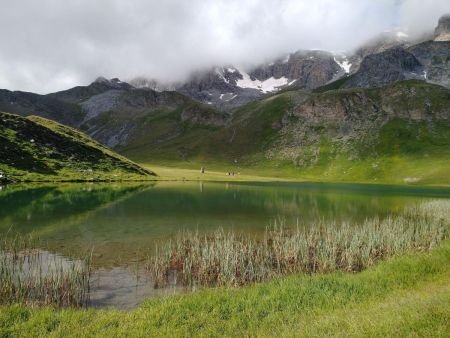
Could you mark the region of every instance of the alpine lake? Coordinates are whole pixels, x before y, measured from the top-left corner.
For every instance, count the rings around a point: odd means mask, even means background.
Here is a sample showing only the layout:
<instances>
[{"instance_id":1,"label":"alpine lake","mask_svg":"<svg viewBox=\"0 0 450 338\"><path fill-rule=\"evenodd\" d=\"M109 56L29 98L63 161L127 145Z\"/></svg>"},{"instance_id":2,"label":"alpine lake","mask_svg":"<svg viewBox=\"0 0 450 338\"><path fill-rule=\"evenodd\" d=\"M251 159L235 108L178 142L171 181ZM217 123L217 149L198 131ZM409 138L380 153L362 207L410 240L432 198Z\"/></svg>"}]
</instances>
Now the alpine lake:
<instances>
[{"instance_id":1,"label":"alpine lake","mask_svg":"<svg viewBox=\"0 0 450 338\"><path fill-rule=\"evenodd\" d=\"M398 214L406 207L433 199L450 199L450 188L339 184L305 183L247 183L185 182L122 183L71 183L15 184L0 186L0 236L5 237L13 233L32 234L45 249L46 256L65 261L77 260L91 254L92 268L90 295L90 305L96 307L134 308L145 299L184 291L175 285L171 288L157 289L145 269L145 262L161 245L183 231L195 231L207 235L221 228L225 231L245 232L255 236L261 236L266 228L281 223L288 227L301 227L325 224L331 226L345 222L357 227L359 223L370 218L383 218Z\"/></svg>"}]
</instances>

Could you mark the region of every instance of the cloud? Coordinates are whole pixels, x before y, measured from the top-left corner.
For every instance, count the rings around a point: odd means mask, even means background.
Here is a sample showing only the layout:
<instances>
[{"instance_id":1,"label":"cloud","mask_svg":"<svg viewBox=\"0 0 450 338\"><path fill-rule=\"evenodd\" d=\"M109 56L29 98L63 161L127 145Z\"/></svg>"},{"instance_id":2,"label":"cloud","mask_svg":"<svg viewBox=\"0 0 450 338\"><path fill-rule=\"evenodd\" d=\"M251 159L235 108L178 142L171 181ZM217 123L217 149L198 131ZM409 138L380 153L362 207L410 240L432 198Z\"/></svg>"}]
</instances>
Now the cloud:
<instances>
[{"instance_id":1,"label":"cloud","mask_svg":"<svg viewBox=\"0 0 450 338\"><path fill-rule=\"evenodd\" d=\"M412 36L418 36L435 28L438 20L442 15L450 13L450 2L447 0L408 0L406 1L402 1L399 7L399 13L398 17L399 19L398 26L407 28Z\"/></svg>"},{"instance_id":2,"label":"cloud","mask_svg":"<svg viewBox=\"0 0 450 338\"><path fill-rule=\"evenodd\" d=\"M113 77L128 79L138 76L145 76L165 81L183 80L193 71L219 64L238 64L244 67L261 62L298 49L321 49L338 51L351 50L378 33L396 27L401 27L415 36L435 27L439 15L450 11L450 3L446 0L248 0L96 0L2 0L0 19L0 88L17 89L46 93L90 82L98 76Z\"/></svg>"}]
</instances>

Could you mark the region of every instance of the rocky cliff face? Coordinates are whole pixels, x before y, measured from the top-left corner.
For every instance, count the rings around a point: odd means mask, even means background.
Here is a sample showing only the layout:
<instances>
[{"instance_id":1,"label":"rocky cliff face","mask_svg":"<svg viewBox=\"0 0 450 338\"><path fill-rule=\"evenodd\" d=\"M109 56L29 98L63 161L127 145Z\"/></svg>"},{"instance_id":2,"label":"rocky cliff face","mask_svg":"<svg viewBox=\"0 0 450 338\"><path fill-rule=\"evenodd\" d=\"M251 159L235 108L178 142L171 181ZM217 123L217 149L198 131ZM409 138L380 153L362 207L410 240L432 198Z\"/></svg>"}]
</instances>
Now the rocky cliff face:
<instances>
[{"instance_id":1,"label":"rocky cliff face","mask_svg":"<svg viewBox=\"0 0 450 338\"><path fill-rule=\"evenodd\" d=\"M320 89L321 91L331 89L346 88L371 87L380 86L396 82L401 80L414 79L424 80L428 82L450 88L450 41L426 41L406 48L399 46L391 48L379 53L367 55L361 62L358 69L354 73L340 79Z\"/></svg>"},{"instance_id":2,"label":"rocky cliff face","mask_svg":"<svg viewBox=\"0 0 450 338\"><path fill-rule=\"evenodd\" d=\"M427 41L410 47L408 51L412 53L422 65L424 69L424 79L429 82L441 85L450 88L450 41Z\"/></svg>"},{"instance_id":3,"label":"rocky cliff face","mask_svg":"<svg viewBox=\"0 0 450 338\"><path fill-rule=\"evenodd\" d=\"M358 72L352 78L346 81L344 87L360 87L377 86L394 82L399 80L410 79L422 79L428 82L441 85L450 88L450 15L445 15L441 17L435 30L434 40L428 40L414 43L408 39L406 35L400 34L392 35L376 40L357 50L353 57L359 57L363 61L353 60L354 64L359 64Z\"/></svg>"},{"instance_id":4,"label":"rocky cliff face","mask_svg":"<svg viewBox=\"0 0 450 338\"><path fill-rule=\"evenodd\" d=\"M395 82L396 81L410 79L422 79L425 77L424 68L422 65L413 54L400 47L395 47L382 52L366 56L361 63L358 71L346 81L343 87L348 88L362 87L365 88L375 86L379 86Z\"/></svg>"},{"instance_id":5,"label":"rocky cliff face","mask_svg":"<svg viewBox=\"0 0 450 338\"><path fill-rule=\"evenodd\" d=\"M435 133L436 140L442 138L441 144L448 146L449 138L441 134L440 127L444 128L447 132L450 125L450 93L446 89L427 84L422 81L410 80L379 88L367 89L358 89L309 95L301 100L301 104L297 104L283 117L282 128L278 131L278 136L273 143L266 151L266 156L272 160L284 161L288 160L298 166L313 166L326 159L330 160L343 156L349 162L368 157L373 159L386 154L378 153L378 145L386 141L381 134L384 128L394 128L392 137L406 145L416 142L410 137L423 137L426 129L431 128L427 133ZM419 132L418 136L409 135L398 128L415 128L420 125L427 126L421 131L415 131L410 133ZM394 143L386 146L395 148Z\"/></svg>"},{"instance_id":6,"label":"rocky cliff face","mask_svg":"<svg viewBox=\"0 0 450 338\"><path fill-rule=\"evenodd\" d=\"M435 30L435 35L434 40L437 41L450 41L450 14L449 14L442 16L439 20L438 25Z\"/></svg>"}]
</instances>

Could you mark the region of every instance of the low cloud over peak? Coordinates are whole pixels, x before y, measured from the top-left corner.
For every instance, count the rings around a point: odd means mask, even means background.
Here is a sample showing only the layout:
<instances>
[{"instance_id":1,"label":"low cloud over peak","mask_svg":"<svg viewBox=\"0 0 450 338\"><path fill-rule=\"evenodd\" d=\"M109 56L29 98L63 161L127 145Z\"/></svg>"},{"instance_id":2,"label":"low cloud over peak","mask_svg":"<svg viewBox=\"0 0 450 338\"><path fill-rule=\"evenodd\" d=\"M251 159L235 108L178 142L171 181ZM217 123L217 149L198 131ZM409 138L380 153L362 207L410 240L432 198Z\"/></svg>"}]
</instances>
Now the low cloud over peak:
<instances>
[{"instance_id":1,"label":"low cloud over peak","mask_svg":"<svg viewBox=\"0 0 450 338\"><path fill-rule=\"evenodd\" d=\"M181 80L187 77L192 71L221 64L237 64L246 66L267 60L298 49L319 49L341 51L353 49L380 32L397 28L407 31L410 36L418 36L428 31L432 31L441 15L450 11L450 3L446 0L345 0L341 1L325 0L308 1L304 0L193 0L189 1L177 0L93 0L40 0L3 0L0 18L0 88L31 91L43 93L64 89L72 86L87 84L100 75L125 79L141 76L155 78L165 82Z\"/></svg>"}]
</instances>

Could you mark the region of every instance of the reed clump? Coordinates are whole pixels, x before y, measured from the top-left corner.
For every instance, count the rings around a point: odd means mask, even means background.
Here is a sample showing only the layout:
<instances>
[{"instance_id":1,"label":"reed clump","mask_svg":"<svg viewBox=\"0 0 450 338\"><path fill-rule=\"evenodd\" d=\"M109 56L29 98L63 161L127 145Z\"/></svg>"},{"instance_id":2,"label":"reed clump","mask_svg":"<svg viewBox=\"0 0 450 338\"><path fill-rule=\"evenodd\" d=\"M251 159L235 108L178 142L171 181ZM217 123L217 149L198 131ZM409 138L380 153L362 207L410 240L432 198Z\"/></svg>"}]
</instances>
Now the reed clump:
<instances>
[{"instance_id":1,"label":"reed clump","mask_svg":"<svg viewBox=\"0 0 450 338\"><path fill-rule=\"evenodd\" d=\"M41 249L37 249L37 240L31 235L15 235L6 237L0 241L0 305L4 305L17 303L37 306L52 305L59 307L81 307L87 305L89 298L90 256L83 260L73 261Z\"/></svg>"},{"instance_id":2,"label":"reed clump","mask_svg":"<svg viewBox=\"0 0 450 338\"><path fill-rule=\"evenodd\" d=\"M249 235L227 232L221 229L210 235L201 235L196 232L183 232L178 234L175 239L159 248L154 256L150 258L147 267L154 277L156 287L162 287L172 284L191 286L239 286L270 279L276 276L297 273L317 273L339 271L358 272L385 258L412 250L419 251L428 251L450 235L450 201L435 200L405 209L401 214L382 219L369 219L360 224L316 224L306 227L289 228L282 224L276 224L265 231L263 238L258 239Z\"/></svg>"}]
</instances>

